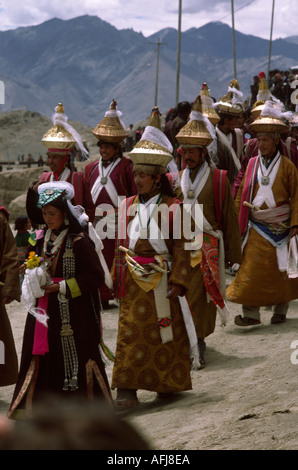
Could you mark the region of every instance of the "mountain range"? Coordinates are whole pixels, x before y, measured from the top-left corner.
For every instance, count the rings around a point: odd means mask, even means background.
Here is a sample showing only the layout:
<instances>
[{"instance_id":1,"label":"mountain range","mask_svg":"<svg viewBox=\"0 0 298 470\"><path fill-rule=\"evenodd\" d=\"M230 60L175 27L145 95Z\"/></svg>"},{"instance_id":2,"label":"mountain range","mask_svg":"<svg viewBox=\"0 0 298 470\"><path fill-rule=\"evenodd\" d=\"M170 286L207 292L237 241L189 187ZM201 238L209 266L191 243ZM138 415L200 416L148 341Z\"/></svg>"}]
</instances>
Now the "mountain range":
<instances>
[{"instance_id":1,"label":"mountain range","mask_svg":"<svg viewBox=\"0 0 298 470\"><path fill-rule=\"evenodd\" d=\"M177 29L166 28L148 37L131 29L118 29L97 17L87 15L66 21L55 18L38 25L0 32L0 78L5 84L5 103L0 106L0 111L5 112L18 109L34 111L50 118L58 102L63 102L68 119L83 123L88 126L94 126L102 119L112 100L116 99L124 125L135 124L147 118L155 102L155 94L157 62L157 42L163 43L159 46L158 107L163 114L176 105ZM222 22L211 22L199 28L194 27L181 34L181 40L179 101L193 101L200 91L203 82L207 82L211 94L216 100L227 92L228 82L234 78L232 29ZM253 76L263 70L267 73L268 63L269 41L252 35L246 35L236 31L235 35L238 82L245 98L249 98ZM286 39L277 39L272 42L271 69L286 70L298 64L298 36L292 36Z\"/></svg>"}]
</instances>

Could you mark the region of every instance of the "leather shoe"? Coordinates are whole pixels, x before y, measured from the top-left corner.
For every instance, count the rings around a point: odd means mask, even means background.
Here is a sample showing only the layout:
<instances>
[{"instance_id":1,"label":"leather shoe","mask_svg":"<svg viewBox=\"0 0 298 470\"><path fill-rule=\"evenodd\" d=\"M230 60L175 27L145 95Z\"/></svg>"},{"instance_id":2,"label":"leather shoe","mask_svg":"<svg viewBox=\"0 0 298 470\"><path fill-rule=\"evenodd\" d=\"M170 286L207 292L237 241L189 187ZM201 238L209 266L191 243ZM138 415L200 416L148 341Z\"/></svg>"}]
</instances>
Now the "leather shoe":
<instances>
[{"instance_id":1,"label":"leather shoe","mask_svg":"<svg viewBox=\"0 0 298 470\"><path fill-rule=\"evenodd\" d=\"M242 317L241 315L237 315L234 319L234 321L235 325L243 327L245 327L259 325L261 324L261 321L259 320L248 317Z\"/></svg>"},{"instance_id":2,"label":"leather shoe","mask_svg":"<svg viewBox=\"0 0 298 470\"><path fill-rule=\"evenodd\" d=\"M271 324L277 324L282 323L286 321L286 315L280 314L274 314L271 318Z\"/></svg>"}]
</instances>

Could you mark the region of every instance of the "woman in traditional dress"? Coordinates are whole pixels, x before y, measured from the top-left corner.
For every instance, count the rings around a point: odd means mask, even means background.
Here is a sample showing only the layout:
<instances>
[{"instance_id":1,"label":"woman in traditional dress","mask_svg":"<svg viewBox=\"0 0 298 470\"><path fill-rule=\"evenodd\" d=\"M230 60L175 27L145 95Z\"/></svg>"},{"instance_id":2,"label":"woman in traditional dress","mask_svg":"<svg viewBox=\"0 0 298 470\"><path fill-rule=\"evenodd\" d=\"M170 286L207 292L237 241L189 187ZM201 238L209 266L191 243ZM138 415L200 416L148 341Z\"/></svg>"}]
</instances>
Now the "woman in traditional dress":
<instances>
[{"instance_id":1,"label":"woman in traditional dress","mask_svg":"<svg viewBox=\"0 0 298 470\"><path fill-rule=\"evenodd\" d=\"M172 192L166 175L167 165L172 159L170 143L159 127L159 113L156 108L152 114L150 123L145 130L142 138L131 152L130 156L134 164L134 175L139 194L123 201L119 214L121 225L117 243L117 250L115 260L115 285L117 289L117 297L121 299L116 353L112 384L112 388L117 388L117 398L114 405L119 409L129 408L138 404L137 390L141 389L157 392L159 397L191 389L189 341L178 297L183 296L189 285L190 265L190 254L185 249L185 240L181 231L181 236L174 237L173 232L178 220L175 216L180 208L180 202ZM168 233L163 232L163 221L168 228Z\"/></svg>"},{"instance_id":2,"label":"woman in traditional dress","mask_svg":"<svg viewBox=\"0 0 298 470\"><path fill-rule=\"evenodd\" d=\"M83 395L91 399L93 396L104 397L111 403L111 396L100 349L102 343L101 326L98 311L98 290L104 281L104 274L93 244L87 233L87 224L84 209L80 206L74 206L69 202L73 197L74 189L70 183L60 181L46 183L38 187L38 192L29 189L27 200L27 211L30 219L39 225L43 220L46 225L43 237L38 240L35 246L35 255L28 258L22 292L22 299L29 311L25 327L20 370L10 409L9 416L17 419L21 414L28 416L33 405L45 393L58 394Z\"/></svg>"}]
</instances>

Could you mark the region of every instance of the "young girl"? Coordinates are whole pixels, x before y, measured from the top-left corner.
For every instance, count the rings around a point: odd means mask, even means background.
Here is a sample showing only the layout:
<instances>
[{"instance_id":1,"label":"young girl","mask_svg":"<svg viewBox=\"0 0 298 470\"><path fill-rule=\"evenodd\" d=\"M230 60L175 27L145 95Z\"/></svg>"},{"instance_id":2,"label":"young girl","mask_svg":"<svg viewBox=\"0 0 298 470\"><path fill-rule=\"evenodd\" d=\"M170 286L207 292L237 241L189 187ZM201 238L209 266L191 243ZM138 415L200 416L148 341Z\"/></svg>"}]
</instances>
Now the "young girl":
<instances>
[{"instance_id":1,"label":"young girl","mask_svg":"<svg viewBox=\"0 0 298 470\"><path fill-rule=\"evenodd\" d=\"M98 290L104 282L104 274L93 243L88 235L88 220L84 219L85 212L81 206L74 206L69 202L73 199L74 189L72 185L63 181L46 183L38 187L38 194L33 190L29 190L27 200L27 212L32 222L45 224L44 237L39 238L34 248L37 256L36 260L41 263L38 267L29 269L29 262L32 258L28 260L22 291L24 301L29 310L24 333L20 371L13 398L9 416L17 419L22 414L28 415L38 399L44 394L64 394L69 398L78 394L90 399L94 397L105 398L111 405L111 394L99 346L102 342ZM42 264L46 270L47 283L39 274ZM26 301L33 297L32 307ZM46 326L40 319L43 314L46 321Z\"/></svg>"}]
</instances>

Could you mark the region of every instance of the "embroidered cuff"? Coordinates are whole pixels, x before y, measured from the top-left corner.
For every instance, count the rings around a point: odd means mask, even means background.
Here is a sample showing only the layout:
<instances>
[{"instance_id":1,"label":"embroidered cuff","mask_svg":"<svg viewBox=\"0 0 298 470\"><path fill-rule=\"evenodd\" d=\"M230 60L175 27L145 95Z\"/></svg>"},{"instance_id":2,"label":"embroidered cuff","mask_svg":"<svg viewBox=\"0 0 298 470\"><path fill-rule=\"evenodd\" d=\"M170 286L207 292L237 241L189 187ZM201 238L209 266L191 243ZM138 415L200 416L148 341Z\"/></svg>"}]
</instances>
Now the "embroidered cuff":
<instances>
[{"instance_id":1,"label":"embroidered cuff","mask_svg":"<svg viewBox=\"0 0 298 470\"><path fill-rule=\"evenodd\" d=\"M59 292L64 295L66 295L67 290L66 281L64 280L62 281L60 281L59 284Z\"/></svg>"},{"instance_id":2,"label":"embroidered cuff","mask_svg":"<svg viewBox=\"0 0 298 470\"><path fill-rule=\"evenodd\" d=\"M82 295L81 291L77 282L75 278L71 278L71 279L66 280L66 283L70 291L72 299Z\"/></svg>"}]
</instances>

